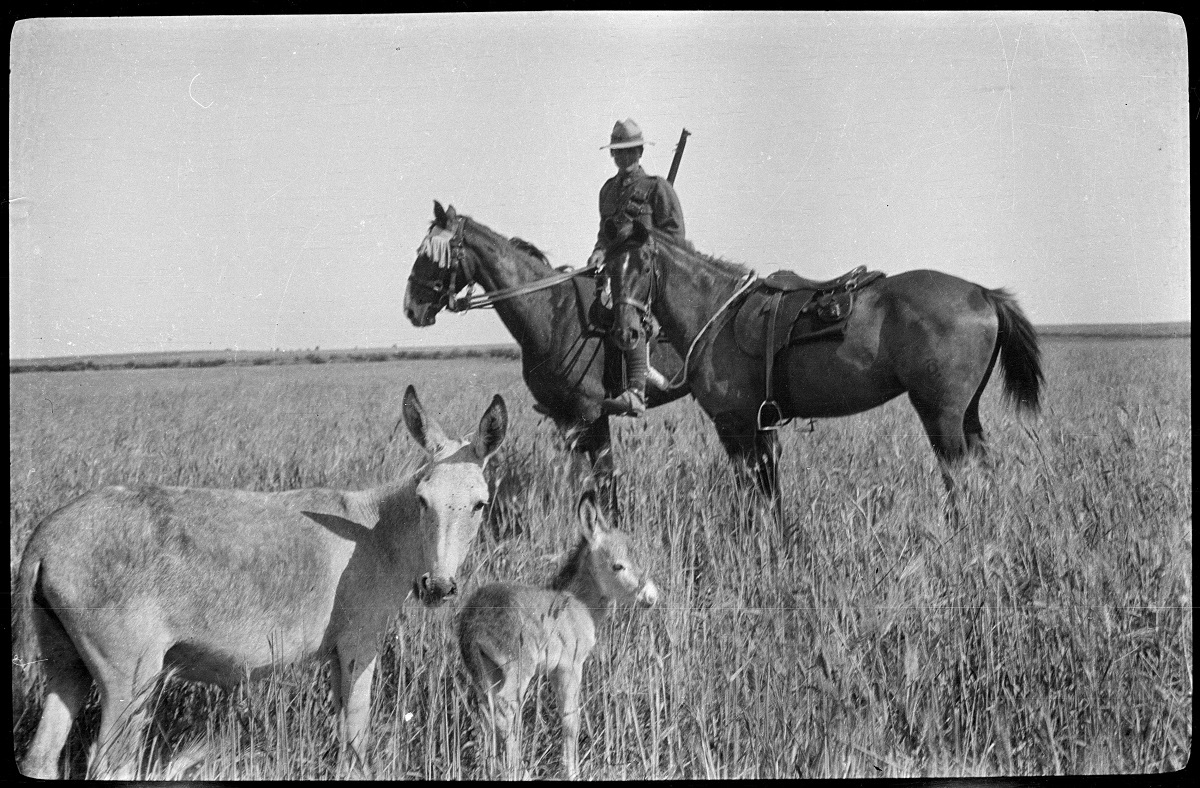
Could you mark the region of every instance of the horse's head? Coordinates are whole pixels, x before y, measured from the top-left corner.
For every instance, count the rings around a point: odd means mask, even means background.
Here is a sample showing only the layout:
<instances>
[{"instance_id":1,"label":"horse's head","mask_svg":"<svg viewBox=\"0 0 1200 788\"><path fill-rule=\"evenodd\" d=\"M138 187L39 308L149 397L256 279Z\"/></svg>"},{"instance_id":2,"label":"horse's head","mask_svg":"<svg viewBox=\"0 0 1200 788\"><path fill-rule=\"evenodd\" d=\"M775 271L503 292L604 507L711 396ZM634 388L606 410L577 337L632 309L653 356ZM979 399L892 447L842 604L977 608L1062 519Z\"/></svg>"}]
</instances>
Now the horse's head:
<instances>
[{"instance_id":1,"label":"horse's head","mask_svg":"<svg viewBox=\"0 0 1200 788\"><path fill-rule=\"evenodd\" d=\"M605 229L609 241L604 268L611 283L614 314L612 338L621 349L630 349L641 341L645 318L650 313L654 292L654 241L648 228L640 222L616 224L610 220Z\"/></svg>"},{"instance_id":2,"label":"horse's head","mask_svg":"<svg viewBox=\"0 0 1200 788\"><path fill-rule=\"evenodd\" d=\"M453 206L445 209L436 200L434 206L435 216L428 232L418 248L418 255L408 279L404 300L404 312L412 324L418 327L432 326L441 308L457 311L456 293L469 284L463 269L463 218L458 216Z\"/></svg>"}]
</instances>

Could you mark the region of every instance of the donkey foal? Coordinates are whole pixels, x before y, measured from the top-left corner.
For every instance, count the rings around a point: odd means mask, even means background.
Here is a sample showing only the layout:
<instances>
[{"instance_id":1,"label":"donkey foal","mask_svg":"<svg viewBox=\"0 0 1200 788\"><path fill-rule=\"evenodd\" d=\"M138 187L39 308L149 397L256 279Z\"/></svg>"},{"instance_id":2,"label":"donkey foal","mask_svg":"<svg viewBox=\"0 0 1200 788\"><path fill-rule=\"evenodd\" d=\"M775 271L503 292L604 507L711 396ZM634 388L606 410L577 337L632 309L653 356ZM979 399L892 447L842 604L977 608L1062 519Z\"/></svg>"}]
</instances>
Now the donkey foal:
<instances>
[{"instance_id":1,"label":"donkey foal","mask_svg":"<svg viewBox=\"0 0 1200 788\"><path fill-rule=\"evenodd\" d=\"M482 714L488 718L505 751L506 768L511 775L516 771L521 759L518 737L521 705L529 682L538 674L548 674L556 687L563 728L563 766L569 779L578 778L579 696L583 665L595 644L595 626L606 614L611 603L649 607L657 603L658 589L636 567L627 535L609 527L596 504L593 490L583 494L577 507L581 538L548 590L501 582L478 589L464 604L457 629L461 653L479 695Z\"/></svg>"},{"instance_id":2,"label":"donkey foal","mask_svg":"<svg viewBox=\"0 0 1200 788\"><path fill-rule=\"evenodd\" d=\"M451 441L422 408L411 385L404 395L403 414L409 431L430 455L427 465L407 480L360 492L321 489L269 492L148 486L112 486L92 491L49 516L36 528L23 553L15 601L22 630L21 650L29 661L41 656L47 693L36 735L20 767L26 777L55 778L67 736L94 680L99 687L102 707L99 738L88 769L93 776L132 778L136 773L146 712L139 699L165 666L182 678L230 686L248 673L253 677L309 656L329 662L340 737L362 768L378 639L410 591L429 606L457 593L455 574L477 535L489 490L482 470L505 436L508 418L503 400L495 396L471 441Z\"/></svg>"}]
</instances>

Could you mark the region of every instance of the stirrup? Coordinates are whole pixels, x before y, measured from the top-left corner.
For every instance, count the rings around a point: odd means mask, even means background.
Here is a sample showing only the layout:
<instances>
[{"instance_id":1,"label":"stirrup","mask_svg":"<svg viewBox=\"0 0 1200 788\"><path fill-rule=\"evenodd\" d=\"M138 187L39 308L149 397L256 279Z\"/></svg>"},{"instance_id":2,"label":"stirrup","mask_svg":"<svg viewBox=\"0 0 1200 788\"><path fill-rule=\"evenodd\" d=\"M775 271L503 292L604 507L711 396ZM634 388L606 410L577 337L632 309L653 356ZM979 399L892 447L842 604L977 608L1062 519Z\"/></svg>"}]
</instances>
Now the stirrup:
<instances>
[{"instance_id":1,"label":"stirrup","mask_svg":"<svg viewBox=\"0 0 1200 788\"><path fill-rule=\"evenodd\" d=\"M758 431L768 431L777 430L783 425L784 421L780 410L776 402L771 399L760 404L757 415L757 427ZM770 423L764 423L764 413L768 414L770 418Z\"/></svg>"},{"instance_id":2,"label":"stirrup","mask_svg":"<svg viewBox=\"0 0 1200 788\"><path fill-rule=\"evenodd\" d=\"M613 415L639 417L646 411L645 396L632 390L627 390L615 398L601 400L601 411L606 415Z\"/></svg>"}]
</instances>

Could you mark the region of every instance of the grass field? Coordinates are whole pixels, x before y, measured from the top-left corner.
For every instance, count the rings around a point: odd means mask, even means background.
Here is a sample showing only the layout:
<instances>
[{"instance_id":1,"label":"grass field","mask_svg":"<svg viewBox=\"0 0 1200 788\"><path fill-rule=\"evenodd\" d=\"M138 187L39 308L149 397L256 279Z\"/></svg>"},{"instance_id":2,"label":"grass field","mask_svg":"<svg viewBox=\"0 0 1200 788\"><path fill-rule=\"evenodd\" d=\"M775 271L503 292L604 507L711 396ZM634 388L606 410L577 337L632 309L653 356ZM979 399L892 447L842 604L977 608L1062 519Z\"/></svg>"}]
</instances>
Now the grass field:
<instances>
[{"instance_id":1,"label":"grass field","mask_svg":"<svg viewBox=\"0 0 1200 788\"><path fill-rule=\"evenodd\" d=\"M943 516L941 479L915 414L904 398L857 416L783 430L783 526L733 485L733 475L709 423L690 399L616 426L624 516L664 597L658 609L620 613L603 628L585 675L580 775L585 778L940 776L1163 772L1182 768L1190 756L1193 660L1192 571L1191 340L1187 339L1045 340L1046 396L1040 419L1019 418L1001 403L994 380L981 408L991 461L967 474L961 519L952 527ZM402 428L391 441L405 384L414 383L426 407L454 435L473 428L493 393L504 394L511 417L509 438L490 468L496 489L491 521L463 572L470 588L494 579L546 582L574 537L572 516L579 485L553 426L533 411L516 362L483 358L465 360L10 374L10 579L36 521L92 487L114 482L279 490L301 486L366 487L410 471L422 452ZM160 698L150 743L157 755L201 746L205 758L189 776L198 780L339 778L328 694L318 667L298 666L232 692L170 683ZM453 608L427 610L410 602L386 642L376 678L370 758L375 777L454 779L486 776L453 636ZM536 775L557 771L560 745L553 695L545 688L526 707L526 759ZM26 671L13 663L14 755L21 756L30 739L42 698ZM71 738L69 758L76 777L99 719L92 703ZM146 777L164 774L157 758Z\"/></svg>"}]
</instances>

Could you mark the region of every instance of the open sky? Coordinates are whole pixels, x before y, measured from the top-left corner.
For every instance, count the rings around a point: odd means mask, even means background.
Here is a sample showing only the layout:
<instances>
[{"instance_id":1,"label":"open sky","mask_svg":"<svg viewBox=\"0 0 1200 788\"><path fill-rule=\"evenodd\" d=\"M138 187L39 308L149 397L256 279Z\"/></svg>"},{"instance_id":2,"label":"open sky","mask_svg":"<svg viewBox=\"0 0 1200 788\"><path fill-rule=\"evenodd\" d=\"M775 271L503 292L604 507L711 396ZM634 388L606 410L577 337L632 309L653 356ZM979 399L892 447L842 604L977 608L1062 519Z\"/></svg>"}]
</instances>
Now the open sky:
<instances>
[{"instance_id":1,"label":"open sky","mask_svg":"<svg viewBox=\"0 0 1200 788\"><path fill-rule=\"evenodd\" d=\"M10 46L9 197L10 358L147 351L415 346L510 341L492 312L444 316L432 327L416 330L401 314L405 281L437 199L501 233L535 242L555 264L583 264L596 236L598 188L615 170L604 145L616 120L633 117L651 142L641 162L651 174L666 175L681 127L691 132L677 182L689 239L700 249L768 272L787 267L812 278L833 276L862 263L890 273L930 267L1015 293L1034 324L1190 321L1190 179L1186 32L1179 16L1147 12L718 13L536 12L446 15L40 19L18 22Z\"/></svg>"}]
</instances>

